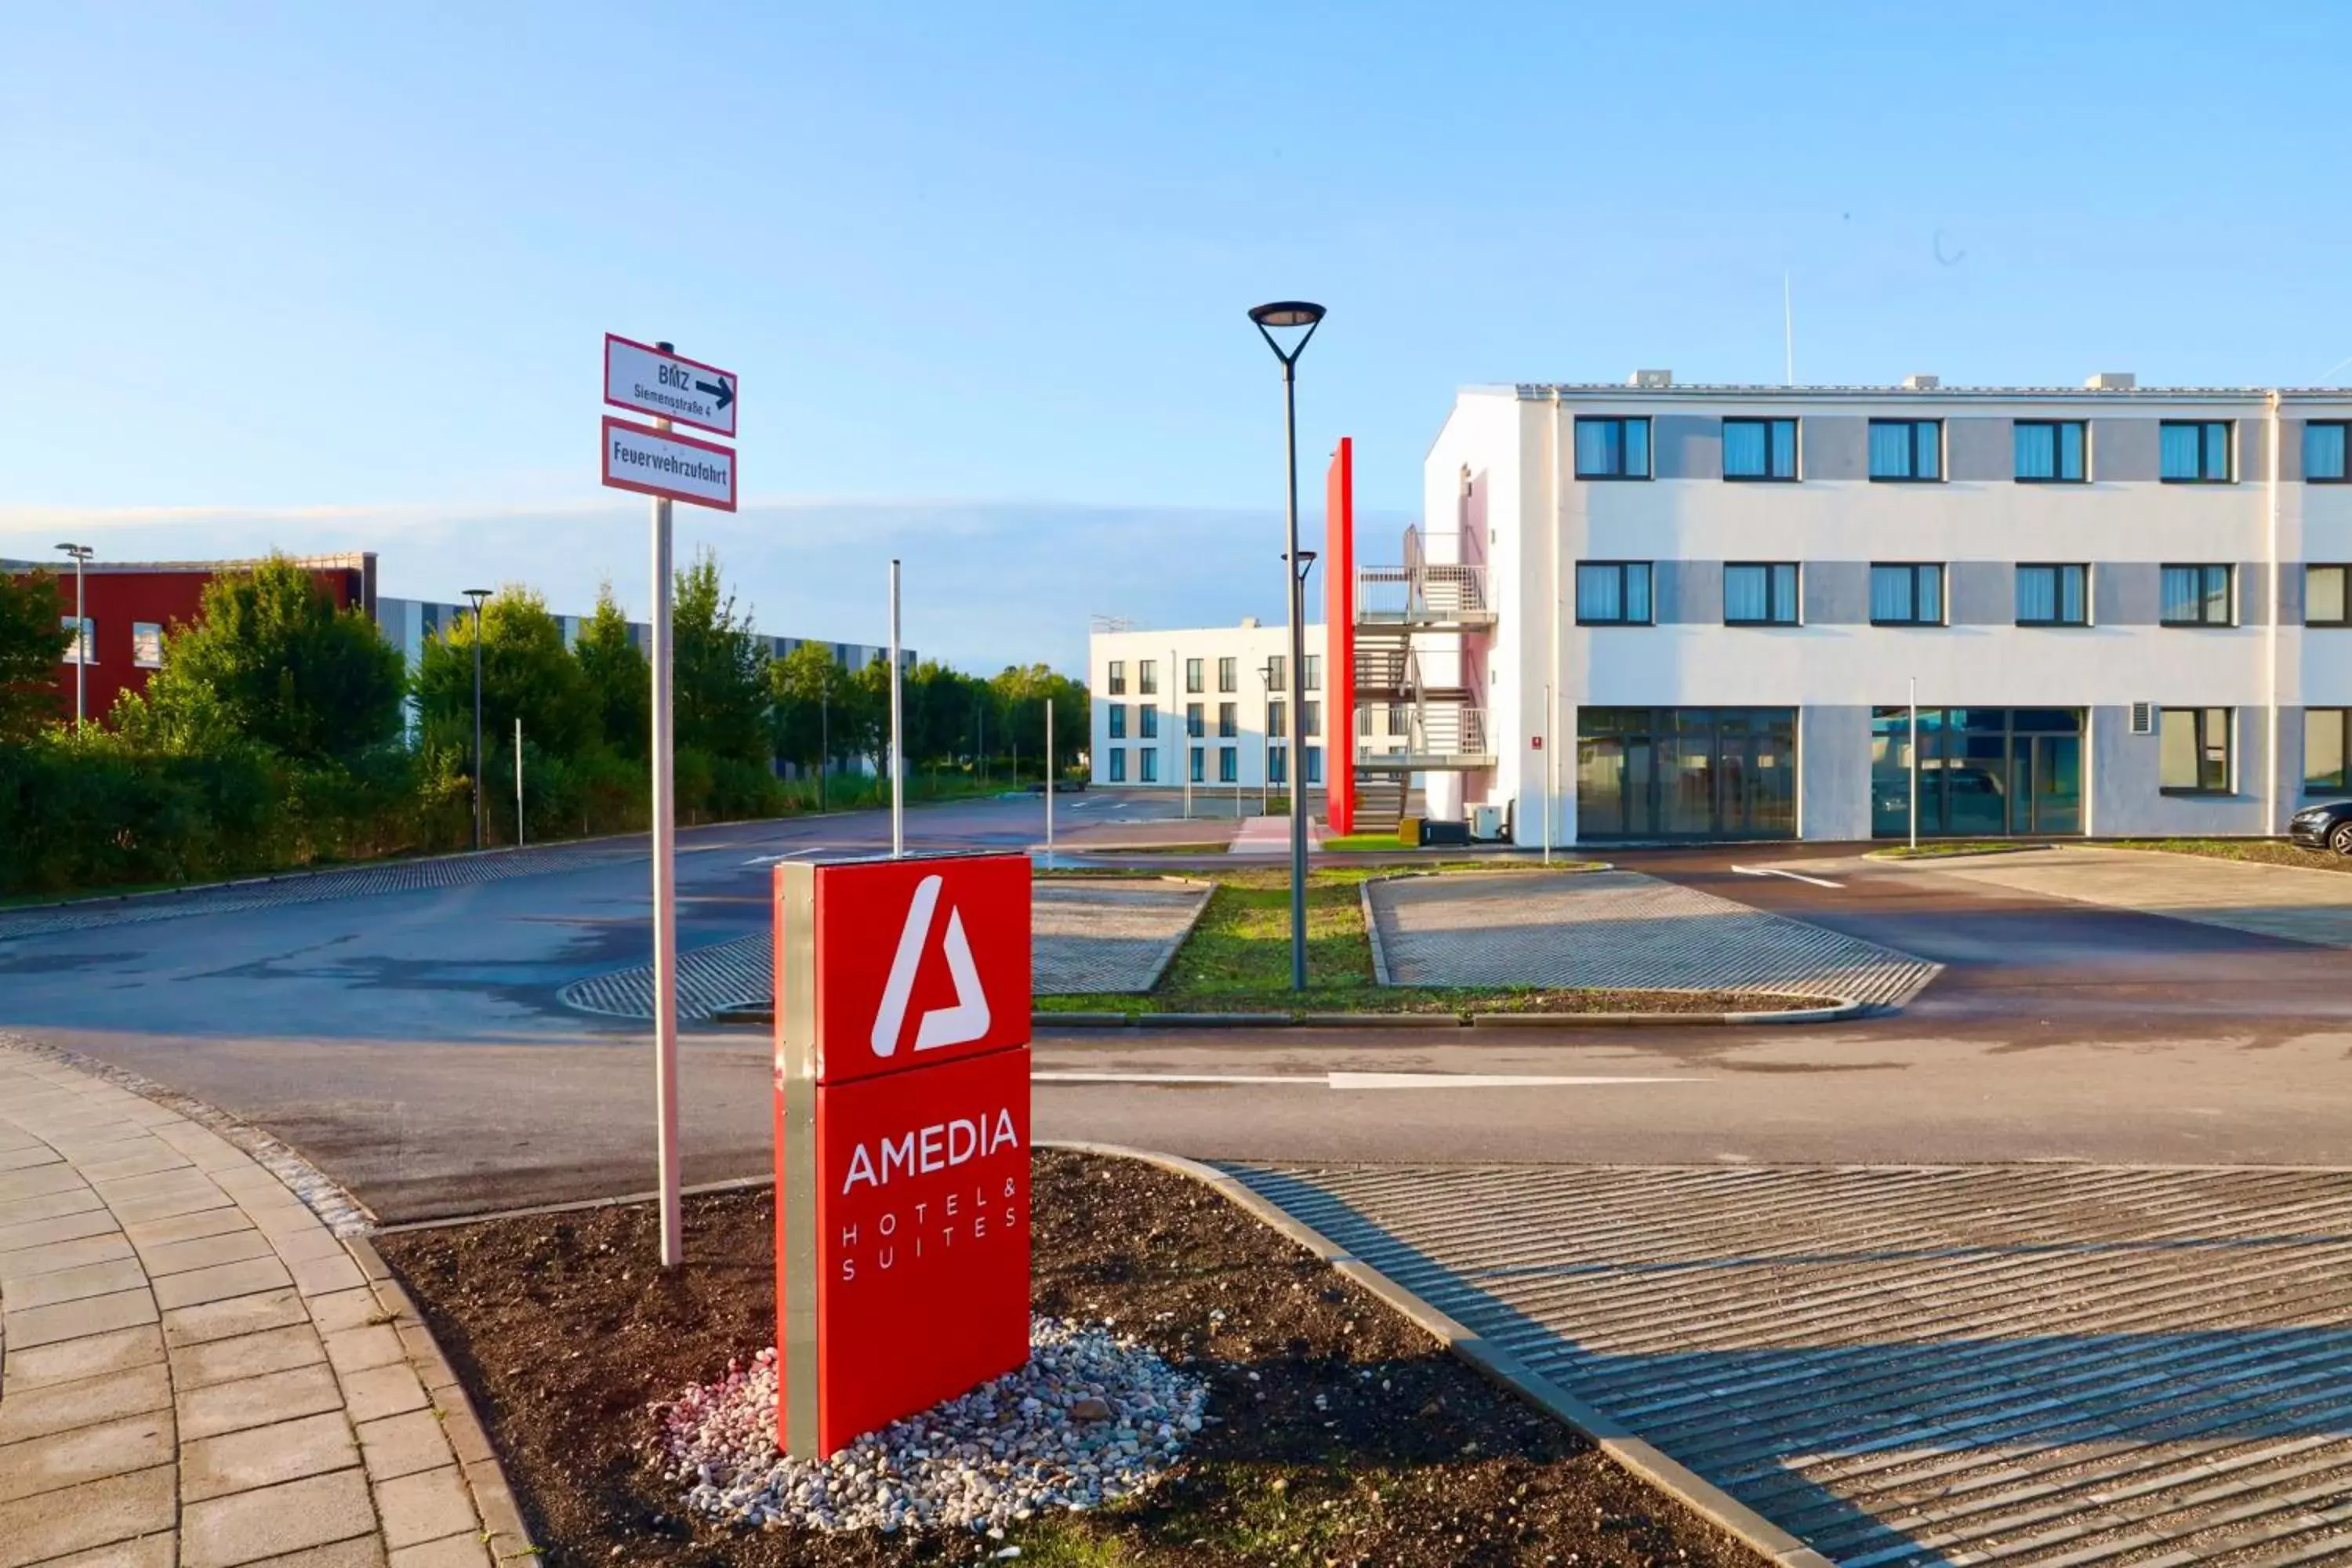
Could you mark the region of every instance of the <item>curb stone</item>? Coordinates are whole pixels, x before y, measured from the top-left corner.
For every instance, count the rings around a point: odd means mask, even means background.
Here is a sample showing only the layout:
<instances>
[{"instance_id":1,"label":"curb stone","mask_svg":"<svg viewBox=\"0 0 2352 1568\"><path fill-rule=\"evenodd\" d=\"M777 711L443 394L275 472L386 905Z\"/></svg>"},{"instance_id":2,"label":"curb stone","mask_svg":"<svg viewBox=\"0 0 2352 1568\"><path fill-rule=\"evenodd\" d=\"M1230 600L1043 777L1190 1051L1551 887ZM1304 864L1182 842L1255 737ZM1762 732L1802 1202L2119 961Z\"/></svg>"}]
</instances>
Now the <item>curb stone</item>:
<instances>
[{"instance_id":1,"label":"curb stone","mask_svg":"<svg viewBox=\"0 0 2352 1568\"><path fill-rule=\"evenodd\" d=\"M442 1424L443 1430L457 1458L481 1525L481 1541L495 1561L502 1562L537 1558L542 1550L532 1540L513 1492L472 1398L438 1345L411 1298L365 1236L343 1237L345 1248L366 1279L383 1313L388 1317Z\"/></svg>"},{"instance_id":2,"label":"curb stone","mask_svg":"<svg viewBox=\"0 0 2352 1568\"><path fill-rule=\"evenodd\" d=\"M1300 1247L1428 1332L1482 1375L1590 1439L1611 1458L1709 1522L1732 1534L1781 1568L1834 1568L1830 1559L1550 1380L1535 1372L1513 1353L1465 1327L1223 1172L1183 1157L1118 1145L1076 1141L1038 1140L1034 1145L1150 1163L1201 1183Z\"/></svg>"},{"instance_id":3,"label":"curb stone","mask_svg":"<svg viewBox=\"0 0 2352 1568\"><path fill-rule=\"evenodd\" d=\"M1338 1028L1557 1027L1585 1028L1798 1025L1845 1021L1877 1015L1878 1005L1832 997L1820 1005L1776 1011L1656 1013L1479 1012L1465 1016L1452 1012L1311 1013L1265 1013L1041 1012L1033 1014L1033 1030L1166 1026L1205 1029L1249 1027Z\"/></svg>"}]
</instances>

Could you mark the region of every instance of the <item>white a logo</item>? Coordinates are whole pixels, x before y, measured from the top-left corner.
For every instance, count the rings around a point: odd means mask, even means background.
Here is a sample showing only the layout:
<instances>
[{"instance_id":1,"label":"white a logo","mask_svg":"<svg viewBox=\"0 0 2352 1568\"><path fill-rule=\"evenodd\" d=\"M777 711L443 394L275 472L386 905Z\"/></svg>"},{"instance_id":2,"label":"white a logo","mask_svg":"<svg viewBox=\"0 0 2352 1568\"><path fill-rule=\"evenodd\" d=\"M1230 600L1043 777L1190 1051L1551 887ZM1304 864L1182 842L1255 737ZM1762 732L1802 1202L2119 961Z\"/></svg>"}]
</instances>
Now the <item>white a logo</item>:
<instances>
[{"instance_id":1,"label":"white a logo","mask_svg":"<svg viewBox=\"0 0 2352 1568\"><path fill-rule=\"evenodd\" d=\"M990 1028L991 1014L959 912L951 906L947 916L942 945L957 994L954 1005L928 1010L920 1019L913 1047L917 1051L961 1044L981 1038ZM886 1058L896 1054L920 960L927 943L942 888L942 877L935 873L925 877L916 889L871 1035L873 1052Z\"/></svg>"}]
</instances>

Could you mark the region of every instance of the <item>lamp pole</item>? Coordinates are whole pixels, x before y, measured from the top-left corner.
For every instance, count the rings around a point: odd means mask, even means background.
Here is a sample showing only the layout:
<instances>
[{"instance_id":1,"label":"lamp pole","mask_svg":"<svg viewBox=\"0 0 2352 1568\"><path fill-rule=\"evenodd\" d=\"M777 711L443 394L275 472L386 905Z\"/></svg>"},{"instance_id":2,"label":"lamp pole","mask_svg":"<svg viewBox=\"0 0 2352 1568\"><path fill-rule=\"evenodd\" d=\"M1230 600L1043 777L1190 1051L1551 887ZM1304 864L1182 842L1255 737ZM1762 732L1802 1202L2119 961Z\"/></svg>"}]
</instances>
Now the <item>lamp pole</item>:
<instances>
[{"instance_id":1,"label":"lamp pole","mask_svg":"<svg viewBox=\"0 0 2352 1568\"><path fill-rule=\"evenodd\" d=\"M1249 315L1281 363L1285 398L1287 485L1286 573L1288 618L1290 732L1296 733L1304 701L1303 592L1305 577L1314 557L1302 555L1298 544L1295 364L1327 312L1319 304L1293 300L1269 303L1251 309ZM1292 941L1292 989L1304 992L1307 983L1306 900L1308 825L1300 768L1294 763L1287 768L1291 826ZM1305 329L1287 348L1274 335L1276 330Z\"/></svg>"},{"instance_id":2,"label":"lamp pole","mask_svg":"<svg viewBox=\"0 0 2352 1568\"><path fill-rule=\"evenodd\" d=\"M474 847L478 851L485 847L486 807L483 783L483 718L482 605L491 590L473 588L463 591L472 605L472 629L474 690L473 744Z\"/></svg>"},{"instance_id":3,"label":"lamp pole","mask_svg":"<svg viewBox=\"0 0 2352 1568\"><path fill-rule=\"evenodd\" d=\"M86 721L86 670L90 650L86 611L84 569L94 553L94 546L63 542L56 547L74 559L76 587L74 640L76 680L76 731L80 733Z\"/></svg>"}]
</instances>

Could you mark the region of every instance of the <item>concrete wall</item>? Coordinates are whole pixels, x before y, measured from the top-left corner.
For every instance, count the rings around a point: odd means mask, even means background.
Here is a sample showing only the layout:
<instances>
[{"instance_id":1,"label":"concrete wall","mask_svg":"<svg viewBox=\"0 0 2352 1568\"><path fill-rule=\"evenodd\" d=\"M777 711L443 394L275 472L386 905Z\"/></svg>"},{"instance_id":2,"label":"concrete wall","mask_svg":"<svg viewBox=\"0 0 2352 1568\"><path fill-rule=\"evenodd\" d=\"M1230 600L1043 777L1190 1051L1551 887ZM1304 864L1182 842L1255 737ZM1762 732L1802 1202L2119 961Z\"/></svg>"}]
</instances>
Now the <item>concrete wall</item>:
<instances>
[{"instance_id":1,"label":"concrete wall","mask_svg":"<svg viewBox=\"0 0 2352 1568\"><path fill-rule=\"evenodd\" d=\"M1849 840L1871 837L1870 710L1864 706L1846 704L1803 705L1799 711L1799 836L1810 839Z\"/></svg>"}]
</instances>

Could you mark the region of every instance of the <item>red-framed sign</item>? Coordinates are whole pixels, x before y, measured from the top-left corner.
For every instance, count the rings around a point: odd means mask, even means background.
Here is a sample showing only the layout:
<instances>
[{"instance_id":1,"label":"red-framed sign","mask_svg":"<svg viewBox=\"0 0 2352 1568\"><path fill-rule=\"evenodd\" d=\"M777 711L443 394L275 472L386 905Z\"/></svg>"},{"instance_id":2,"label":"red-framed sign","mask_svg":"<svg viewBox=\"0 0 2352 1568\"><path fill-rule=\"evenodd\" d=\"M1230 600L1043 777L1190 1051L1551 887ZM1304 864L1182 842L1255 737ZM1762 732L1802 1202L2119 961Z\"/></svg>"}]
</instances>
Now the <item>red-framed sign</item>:
<instances>
[{"instance_id":1,"label":"red-framed sign","mask_svg":"<svg viewBox=\"0 0 2352 1568\"><path fill-rule=\"evenodd\" d=\"M736 436L740 380L731 372L608 332L604 341L604 401L609 405L732 438Z\"/></svg>"},{"instance_id":2,"label":"red-framed sign","mask_svg":"<svg viewBox=\"0 0 2352 1568\"><path fill-rule=\"evenodd\" d=\"M602 420L602 482L606 486L731 512L737 510L737 454L732 448L606 416Z\"/></svg>"}]
</instances>

